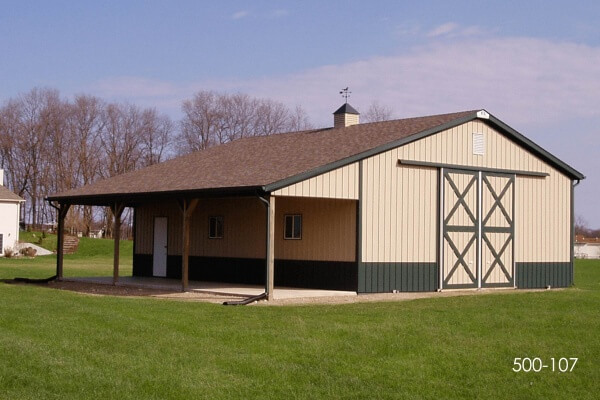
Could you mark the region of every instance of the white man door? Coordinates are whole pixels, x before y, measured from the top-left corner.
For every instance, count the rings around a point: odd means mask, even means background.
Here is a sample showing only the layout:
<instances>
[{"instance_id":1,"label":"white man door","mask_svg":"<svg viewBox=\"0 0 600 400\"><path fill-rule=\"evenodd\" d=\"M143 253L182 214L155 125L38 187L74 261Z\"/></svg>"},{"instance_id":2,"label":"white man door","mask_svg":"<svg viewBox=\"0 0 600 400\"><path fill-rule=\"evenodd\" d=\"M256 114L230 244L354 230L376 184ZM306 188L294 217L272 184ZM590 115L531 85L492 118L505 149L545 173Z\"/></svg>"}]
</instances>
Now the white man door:
<instances>
[{"instance_id":1,"label":"white man door","mask_svg":"<svg viewBox=\"0 0 600 400\"><path fill-rule=\"evenodd\" d=\"M441 168L440 191L440 276L441 288L514 287L514 190L515 176L511 174Z\"/></svg>"},{"instance_id":2,"label":"white man door","mask_svg":"<svg viewBox=\"0 0 600 400\"><path fill-rule=\"evenodd\" d=\"M153 276L160 277L166 277L167 267L167 249L168 227L168 219L165 217L156 217L154 220L154 231L153 238L154 236L153 251Z\"/></svg>"}]
</instances>

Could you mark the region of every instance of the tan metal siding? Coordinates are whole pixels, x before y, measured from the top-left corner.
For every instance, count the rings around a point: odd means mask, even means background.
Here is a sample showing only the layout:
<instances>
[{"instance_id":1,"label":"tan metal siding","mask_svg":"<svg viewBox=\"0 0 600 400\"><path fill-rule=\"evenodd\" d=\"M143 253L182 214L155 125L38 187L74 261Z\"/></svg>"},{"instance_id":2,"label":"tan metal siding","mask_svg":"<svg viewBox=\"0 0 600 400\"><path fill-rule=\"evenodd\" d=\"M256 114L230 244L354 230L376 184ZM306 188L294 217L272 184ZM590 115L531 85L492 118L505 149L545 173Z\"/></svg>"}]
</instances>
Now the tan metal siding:
<instances>
[{"instance_id":1,"label":"tan metal siding","mask_svg":"<svg viewBox=\"0 0 600 400\"><path fill-rule=\"evenodd\" d=\"M473 121L366 159L363 163L362 242L363 262L432 262L436 260L437 220L437 169L397 165L398 159L429 162L549 173L547 178L517 177L515 192L516 197L515 258L516 262L535 261L561 262L569 260L570 204L570 180L559 172L481 121ZM485 137L485 155L472 155L473 132L483 133Z\"/></svg>"},{"instance_id":2,"label":"tan metal siding","mask_svg":"<svg viewBox=\"0 0 600 400\"><path fill-rule=\"evenodd\" d=\"M266 208L258 198L226 198L224 199L201 199L191 220L191 255L200 256L246 258L265 258L266 222ZM224 234L222 239L208 239L209 216L224 216Z\"/></svg>"},{"instance_id":3,"label":"tan metal siding","mask_svg":"<svg viewBox=\"0 0 600 400\"><path fill-rule=\"evenodd\" d=\"M356 202L349 200L276 197L275 250L275 257L279 259L298 260L346 261L354 261L356 257ZM197 256L247 258L265 258L266 219L265 208L257 198L226 198L224 199L201 199L191 219L190 238L190 255ZM181 255L182 215L176 202L160 204L144 205L137 208L136 215L136 254L152 254L153 229L154 217L165 215L168 219L168 255ZM301 240L283 240L283 224L284 214L303 214L303 236ZM208 239L208 222L210 216L224 216L224 237L220 239Z\"/></svg>"},{"instance_id":4,"label":"tan metal siding","mask_svg":"<svg viewBox=\"0 0 600 400\"><path fill-rule=\"evenodd\" d=\"M348 165L303 181L286 187L272 193L277 196L308 197L319 198L358 199L358 162Z\"/></svg>"},{"instance_id":5,"label":"tan metal siding","mask_svg":"<svg viewBox=\"0 0 600 400\"><path fill-rule=\"evenodd\" d=\"M275 259L298 260L347 261L356 261L356 202L347 200L294 198L288 197L276 197L275 244ZM302 240L287 240L283 239L284 231L284 218L285 214L302 214Z\"/></svg>"},{"instance_id":6,"label":"tan metal siding","mask_svg":"<svg viewBox=\"0 0 600 400\"><path fill-rule=\"evenodd\" d=\"M364 171L363 180L363 207L362 218L363 234L362 253L364 262L434 262L436 258L437 173L436 169L401 166L397 166L397 151L393 150L368 159L363 164Z\"/></svg>"},{"instance_id":7,"label":"tan metal siding","mask_svg":"<svg viewBox=\"0 0 600 400\"><path fill-rule=\"evenodd\" d=\"M265 250L265 227L266 219L265 208L257 198L229 198L227 199L201 199L191 219L190 238L190 256L201 256L253 258L264 258ZM181 255L182 241L182 214L176 202L145 205L136 208L136 254L152 254L153 231L154 217L168 217L168 255ZM220 239L208 239L208 223L210 216L224 216L224 237Z\"/></svg>"},{"instance_id":8,"label":"tan metal siding","mask_svg":"<svg viewBox=\"0 0 600 400\"><path fill-rule=\"evenodd\" d=\"M516 262L570 262L570 189L571 182L569 178L551 169L550 176L544 179L518 176L516 183L516 219L515 223L516 249Z\"/></svg>"}]
</instances>

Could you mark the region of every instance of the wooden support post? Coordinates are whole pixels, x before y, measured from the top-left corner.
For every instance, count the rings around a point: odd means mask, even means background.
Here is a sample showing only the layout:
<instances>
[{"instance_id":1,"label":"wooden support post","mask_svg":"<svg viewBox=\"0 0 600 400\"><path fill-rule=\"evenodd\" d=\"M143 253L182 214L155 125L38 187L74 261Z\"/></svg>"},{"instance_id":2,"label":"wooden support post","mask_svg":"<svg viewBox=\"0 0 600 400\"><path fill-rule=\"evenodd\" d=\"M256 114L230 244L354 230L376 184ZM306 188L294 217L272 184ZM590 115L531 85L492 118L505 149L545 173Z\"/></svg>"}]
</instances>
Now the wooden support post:
<instances>
[{"instance_id":1,"label":"wooden support post","mask_svg":"<svg viewBox=\"0 0 600 400\"><path fill-rule=\"evenodd\" d=\"M69 204L59 204L59 206L54 208L58 209L57 210L58 228L57 237L57 257L56 276L59 281L63 279L63 271L64 249L64 221L70 206Z\"/></svg>"},{"instance_id":2,"label":"wooden support post","mask_svg":"<svg viewBox=\"0 0 600 400\"><path fill-rule=\"evenodd\" d=\"M182 205L183 219L182 264L182 291L185 292L188 290L189 278L189 259L190 237L190 223L192 215L198 204L198 199L192 199L191 201L183 200Z\"/></svg>"},{"instance_id":3,"label":"wooden support post","mask_svg":"<svg viewBox=\"0 0 600 400\"><path fill-rule=\"evenodd\" d=\"M123 211L125 206L121 203L115 203L111 208L114 218L113 230L114 246L113 276L113 285L117 284L119 276L119 268L120 246L121 217Z\"/></svg>"},{"instance_id":4,"label":"wooden support post","mask_svg":"<svg viewBox=\"0 0 600 400\"><path fill-rule=\"evenodd\" d=\"M267 261L267 286L266 284L267 300L269 301L273 300L274 290L274 256L275 234L275 197L271 195L269 198L269 206L267 210L268 214L267 219L267 255L266 253Z\"/></svg>"}]
</instances>

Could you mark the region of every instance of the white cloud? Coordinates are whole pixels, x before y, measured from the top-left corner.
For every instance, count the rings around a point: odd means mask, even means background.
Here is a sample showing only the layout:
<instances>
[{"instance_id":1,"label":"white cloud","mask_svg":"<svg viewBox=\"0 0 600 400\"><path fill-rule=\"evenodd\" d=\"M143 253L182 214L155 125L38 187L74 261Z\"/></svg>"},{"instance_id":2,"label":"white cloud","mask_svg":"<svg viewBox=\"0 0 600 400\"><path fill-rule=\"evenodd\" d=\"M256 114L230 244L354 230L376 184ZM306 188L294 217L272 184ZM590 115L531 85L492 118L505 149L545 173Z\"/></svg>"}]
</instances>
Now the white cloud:
<instances>
[{"instance_id":1,"label":"white cloud","mask_svg":"<svg viewBox=\"0 0 600 400\"><path fill-rule=\"evenodd\" d=\"M452 22L448 22L438 26L432 30L426 35L429 37L434 37L446 35L457 30L459 28L458 24Z\"/></svg>"},{"instance_id":2,"label":"white cloud","mask_svg":"<svg viewBox=\"0 0 600 400\"><path fill-rule=\"evenodd\" d=\"M431 39L434 38L460 38L478 36L482 36L488 33L489 29L484 29L478 26L461 26L453 22L448 22L434 28L427 33L426 36Z\"/></svg>"},{"instance_id":3,"label":"white cloud","mask_svg":"<svg viewBox=\"0 0 600 400\"><path fill-rule=\"evenodd\" d=\"M231 15L231 18L235 20L241 19L247 17L249 14L249 12L245 10L240 10Z\"/></svg>"},{"instance_id":4,"label":"white cloud","mask_svg":"<svg viewBox=\"0 0 600 400\"><path fill-rule=\"evenodd\" d=\"M485 108L513 122L555 121L578 116L598 116L600 112L597 106L600 102L600 48L567 43L556 43L542 40L522 38L507 38L428 45L398 56L378 57L346 64L325 66L286 76L230 83L238 90L258 95L276 98L291 104L303 104L316 121L341 100L336 96L340 88L350 86L353 92L350 102L359 107L366 107L375 99L396 109L398 115L420 115L437 112L446 112L464 109Z\"/></svg>"},{"instance_id":5,"label":"white cloud","mask_svg":"<svg viewBox=\"0 0 600 400\"><path fill-rule=\"evenodd\" d=\"M507 38L503 39L475 40L427 45L396 56L377 57L339 65L328 65L283 76L244 80L239 79L211 80L177 85L167 82L135 77L121 77L105 79L93 85L91 91L109 98L130 98L134 100L160 101L189 98L196 90L207 89L245 92L252 95L273 98L291 105L302 104L316 123L329 123L330 112L343 100L337 94L342 87L350 86L353 93L350 102L357 107L366 109L374 99L393 107L399 117L478 108L483 108L513 123L546 123L580 117L600 117L600 68L600 48L564 42L560 43L528 38Z\"/></svg>"}]
</instances>

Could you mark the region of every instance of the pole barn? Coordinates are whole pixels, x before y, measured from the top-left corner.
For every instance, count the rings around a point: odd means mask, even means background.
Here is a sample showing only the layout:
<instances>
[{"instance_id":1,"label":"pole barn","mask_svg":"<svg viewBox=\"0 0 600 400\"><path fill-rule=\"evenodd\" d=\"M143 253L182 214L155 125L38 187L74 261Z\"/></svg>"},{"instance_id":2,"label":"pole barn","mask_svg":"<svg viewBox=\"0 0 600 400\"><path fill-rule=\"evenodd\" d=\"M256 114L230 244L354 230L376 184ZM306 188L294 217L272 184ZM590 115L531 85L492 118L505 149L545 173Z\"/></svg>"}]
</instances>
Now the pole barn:
<instances>
[{"instance_id":1,"label":"pole barn","mask_svg":"<svg viewBox=\"0 0 600 400\"><path fill-rule=\"evenodd\" d=\"M486 111L478 110L381 122L359 124L359 113L347 103L334 113L334 127L314 130L240 139L63 193L50 195L49 200L61 207L76 204L128 207L135 209L133 276L149 276L181 279L183 291L191 280L265 285L265 292L270 297L275 286L349 290L361 293L507 287L522 288L565 287L573 283L573 188L585 176ZM115 265L115 283L119 274Z\"/></svg>"}]
</instances>

